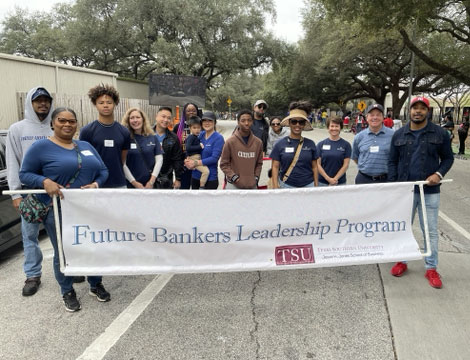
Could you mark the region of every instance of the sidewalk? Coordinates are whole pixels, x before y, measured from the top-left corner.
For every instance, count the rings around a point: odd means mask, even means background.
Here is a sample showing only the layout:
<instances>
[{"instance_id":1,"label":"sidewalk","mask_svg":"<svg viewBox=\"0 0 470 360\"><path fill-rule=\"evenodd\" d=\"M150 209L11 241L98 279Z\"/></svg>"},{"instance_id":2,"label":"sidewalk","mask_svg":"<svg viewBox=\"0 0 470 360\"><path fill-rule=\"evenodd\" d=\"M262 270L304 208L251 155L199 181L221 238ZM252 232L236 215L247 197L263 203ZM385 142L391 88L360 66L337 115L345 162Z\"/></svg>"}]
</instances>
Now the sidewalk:
<instances>
[{"instance_id":1,"label":"sidewalk","mask_svg":"<svg viewBox=\"0 0 470 360\"><path fill-rule=\"evenodd\" d=\"M440 264L439 269L443 282L443 289L435 289L429 286L427 281L424 277L424 261L409 262L408 272L400 278L394 278L389 272L392 264L381 264L380 268L383 281L386 300L390 316L391 328L398 360L411 360L426 359L445 360L470 359L470 284L468 277L470 270L470 254L439 252L439 258Z\"/></svg>"}]
</instances>

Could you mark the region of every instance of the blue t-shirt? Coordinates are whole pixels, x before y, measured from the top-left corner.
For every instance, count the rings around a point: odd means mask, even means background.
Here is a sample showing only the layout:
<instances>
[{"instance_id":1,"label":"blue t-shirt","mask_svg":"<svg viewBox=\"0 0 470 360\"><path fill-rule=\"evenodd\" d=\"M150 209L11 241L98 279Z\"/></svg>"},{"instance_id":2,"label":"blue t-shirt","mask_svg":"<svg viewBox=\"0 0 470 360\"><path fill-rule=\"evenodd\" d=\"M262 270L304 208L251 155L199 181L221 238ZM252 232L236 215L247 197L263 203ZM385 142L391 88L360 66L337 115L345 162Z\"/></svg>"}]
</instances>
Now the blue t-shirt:
<instances>
[{"instance_id":1,"label":"blue t-shirt","mask_svg":"<svg viewBox=\"0 0 470 360\"><path fill-rule=\"evenodd\" d=\"M341 138L335 141L327 138L317 144L317 151L318 155L321 159L321 165L324 170L329 177L334 177L342 167L346 158L350 158L352 149L350 144L345 140ZM338 184L342 184L346 183L346 174L343 174L339 180L338 179ZM319 173L319 182L326 184L329 182Z\"/></svg>"},{"instance_id":2,"label":"blue t-shirt","mask_svg":"<svg viewBox=\"0 0 470 360\"><path fill-rule=\"evenodd\" d=\"M81 129L80 134L80 139L89 142L97 150L109 171L109 178L103 186L105 188L113 188L126 186L126 181L123 169L122 158L122 151L129 150L131 138L128 129L116 122L110 125L105 125L96 120Z\"/></svg>"},{"instance_id":3,"label":"blue t-shirt","mask_svg":"<svg viewBox=\"0 0 470 360\"><path fill-rule=\"evenodd\" d=\"M164 152L163 147L162 149L164 139L166 138L167 134L165 131L163 135L159 135L157 132L156 135L155 135L157 139L160 144L162 153L163 154Z\"/></svg>"},{"instance_id":4,"label":"blue t-shirt","mask_svg":"<svg viewBox=\"0 0 470 360\"><path fill-rule=\"evenodd\" d=\"M311 139L304 138L304 140L299 158L289 177L286 182L286 184L296 187L303 187L313 182L314 181L313 174L312 162L318 158L318 156L315 144ZM282 180L283 176L289 167L293 159L300 140L298 139L293 139L288 136L277 141L270 155L272 159L280 162L279 178Z\"/></svg>"},{"instance_id":5,"label":"blue t-shirt","mask_svg":"<svg viewBox=\"0 0 470 360\"><path fill-rule=\"evenodd\" d=\"M126 163L129 169L136 180L137 181L144 185L149 181L151 174L155 165L155 156L162 154L161 146L157 139L154 135L145 136L134 134L135 138L131 139L130 148L127 155Z\"/></svg>"},{"instance_id":6,"label":"blue t-shirt","mask_svg":"<svg viewBox=\"0 0 470 360\"><path fill-rule=\"evenodd\" d=\"M23 160L20 172L20 179L23 184L30 188L37 189L42 189L44 180L48 178L65 187L75 175L78 169L78 158L76 149L66 149L58 145L47 139L43 139L35 142L28 150ZM70 184L70 188L79 188L82 186L90 184L96 181L101 188L108 176L108 171L104 163L95 149L88 143L84 141L76 141L82 162L78 175L72 184ZM39 195L40 200L46 203L50 202L49 195Z\"/></svg>"},{"instance_id":7,"label":"blue t-shirt","mask_svg":"<svg viewBox=\"0 0 470 360\"><path fill-rule=\"evenodd\" d=\"M220 133L216 132L212 133L208 139L205 138L205 130L199 136L200 143L204 144L204 149L202 150L201 155L202 164L208 167L210 172L208 179L208 181L212 181L218 179L218 162L221 155L224 144L224 138ZM200 179L201 175L199 171L195 169L192 173L192 177L196 179Z\"/></svg>"}]
</instances>

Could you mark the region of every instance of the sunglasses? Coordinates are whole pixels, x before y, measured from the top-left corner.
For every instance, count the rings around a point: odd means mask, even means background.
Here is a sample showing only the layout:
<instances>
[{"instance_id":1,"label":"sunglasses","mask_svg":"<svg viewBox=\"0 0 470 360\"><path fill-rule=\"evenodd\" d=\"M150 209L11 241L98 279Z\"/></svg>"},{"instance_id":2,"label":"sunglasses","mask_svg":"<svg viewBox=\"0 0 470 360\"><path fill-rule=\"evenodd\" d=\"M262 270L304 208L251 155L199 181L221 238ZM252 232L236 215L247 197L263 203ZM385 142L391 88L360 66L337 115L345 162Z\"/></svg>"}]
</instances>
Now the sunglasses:
<instances>
[{"instance_id":1,"label":"sunglasses","mask_svg":"<svg viewBox=\"0 0 470 360\"><path fill-rule=\"evenodd\" d=\"M57 118L57 122L62 125L66 125L64 124L68 123L72 125L76 125L77 124L77 120L75 119L69 119L61 118Z\"/></svg>"},{"instance_id":2,"label":"sunglasses","mask_svg":"<svg viewBox=\"0 0 470 360\"><path fill-rule=\"evenodd\" d=\"M301 120L295 119L290 119L289 121L291 125L295 125L299 124L301 126L305 126L306 122L306 120L302 119Z\"/></svg>"},{"instance_id":3,"label":"sunglasses","mask_svg":"<svg viewBox=\"0 0 470 360\"><path fill-rule=\"evenodd\" d=\"M280 126L280 123L272 123L271 126Z\"/></svg>"},{"instance_id":4,"label":"sunglasses","mask_svg":"<svg viewBox=\"0 0 470 360\"><path fill-rule=\"evenodd\" d=\"M260 109L266 110L268 108L264 105L263 104L256 106Z\"/></svg>"}]
</instances>

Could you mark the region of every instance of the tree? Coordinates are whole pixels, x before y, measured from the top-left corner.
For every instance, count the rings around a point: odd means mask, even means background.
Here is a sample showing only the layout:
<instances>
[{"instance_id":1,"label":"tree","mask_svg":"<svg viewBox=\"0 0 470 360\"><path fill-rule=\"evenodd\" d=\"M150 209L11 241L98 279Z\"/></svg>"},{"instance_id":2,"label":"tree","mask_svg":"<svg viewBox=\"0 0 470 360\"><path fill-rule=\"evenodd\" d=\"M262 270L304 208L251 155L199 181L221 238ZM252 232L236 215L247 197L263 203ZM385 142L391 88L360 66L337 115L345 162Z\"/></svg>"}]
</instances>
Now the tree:
<instances>
[{"instance_id":1,"label":"tree","mask_svg":"<svg viewBox=\"0 0 470 360\"><path fill-rule=\"evenodd\" d=\"M470 85L470 64L467 59L470 54L470 0L422 0L418 1L402 0L387 1L377 0L321 0L329 14L339 17L345 22L349 22L352 14L358 14L353 18L359 20L363 27L372 32L382 29L398 31L407 47L413 51L424 63L443 75L450 75L459 81ZM437 38L445 39L439 50L433 43ZM378 8L381 14L387 14L386 18L378 15ZM412 36L414 30L417 37Z\"/></svg>"},{"instance_id":2,"label":"tree","mask_svg":"<svg viewBox=\"0 0 470 360\"><path fill-rule=\"evenodd\" d=\"M170 74L204 76L209 88L221 77L269 65L280 49L280 42L264 29L265 15L275 15L272 0L234 0L228 3L215 0L77 0L70 5L60 4L50 15L42 13L32 15L20 10L3 21L4 30L0 35L0 51L114 72L124 77L146 80L151 72ZM47 52L43 50L49 43L56 47Z\"/></svg>"}]
</instances>

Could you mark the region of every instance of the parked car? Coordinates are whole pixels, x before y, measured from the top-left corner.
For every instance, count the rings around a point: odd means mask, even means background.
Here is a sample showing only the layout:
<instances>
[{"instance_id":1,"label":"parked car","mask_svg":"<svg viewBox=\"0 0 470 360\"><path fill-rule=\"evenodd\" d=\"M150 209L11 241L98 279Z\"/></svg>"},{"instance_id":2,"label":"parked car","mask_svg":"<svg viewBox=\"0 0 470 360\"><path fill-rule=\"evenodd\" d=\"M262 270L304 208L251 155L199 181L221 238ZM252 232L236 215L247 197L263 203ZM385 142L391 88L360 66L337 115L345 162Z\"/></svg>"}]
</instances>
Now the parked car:
<instances>
[{"instance_id":1,"label":"parked car","mask_svg":"<svg viewBox=\"0 0 470 360\"><path fill-rule=\"evenodd\" d=\"M12 205L11 196L0 194L0 252L1 252L14 245L22 241L21 236L21 224L20 215ZM7 131L5 130L0 130L0 192L8 189L6 163L6 159L5 155Z\"/></svg>"}]
</instances>

